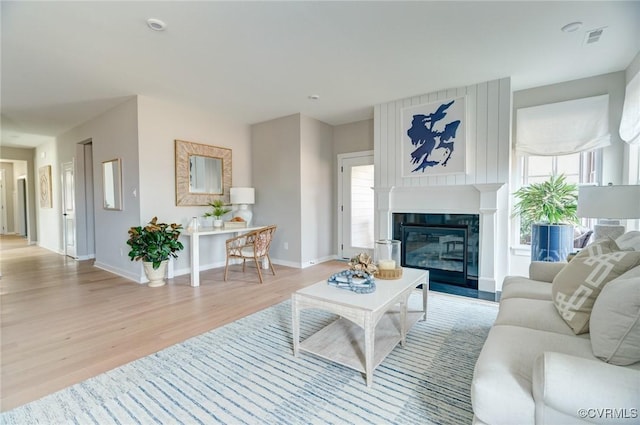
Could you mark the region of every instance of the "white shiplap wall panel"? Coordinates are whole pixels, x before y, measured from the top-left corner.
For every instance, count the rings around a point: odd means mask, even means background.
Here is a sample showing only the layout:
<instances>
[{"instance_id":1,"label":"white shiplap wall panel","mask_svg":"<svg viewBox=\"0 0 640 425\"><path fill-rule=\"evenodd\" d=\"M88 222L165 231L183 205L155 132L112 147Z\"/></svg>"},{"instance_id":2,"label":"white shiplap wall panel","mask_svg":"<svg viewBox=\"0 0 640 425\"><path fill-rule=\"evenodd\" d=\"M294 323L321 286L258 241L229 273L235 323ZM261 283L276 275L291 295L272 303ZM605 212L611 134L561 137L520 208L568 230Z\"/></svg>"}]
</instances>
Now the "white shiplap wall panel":
<instances>
[{"instance_id":1,"label":"white shiplap wall panel","mask_svg":"<svg viewBox=\"0 0 640 425\"><path fill-rule=\"evenodd\" d=\"M477 84L476 113L477 122L476 131L476 173L474 181L475 184L482 184L487 183L487 145L488 115L487 100L488 83Z\"/></svg>"},{"instance_id":2,"label":"white shiplap wall panel","mask_svg":"<svg viewBox=\"0 0 640 425\"><path fill-rule=\"evenodd\" d=\"M467 174L455 174L453 176L454 180L452 184L458 185L462 185L466 184L466 178ZM461 87L456 90L456 97L463 97L467 96L467 91L466 87ZM470 157L468 152L470 143L467 143L466 149L467 151L467 158ZM467 118L467 124L471 121ZM469 140L469 136L467 134L467 140ZM467 171L469 168L467 165ZM470 113L466 115L471 115Z\"/></svg>"},{"instance_id":3,"label":"white shiplap wall panel","mask_svg":"<svg viewBox=\"0 0 640 425\"><path fill-rule=\"evenodd\" d=\"M487 174L486 176L487 182L494 182L498 181L498 168L499 146L499 114L500 110L499 103L500 99L499 94L499 80L495 80L488 83L487 100L487 111L488 115L487 124L487 143L486 166Z\"/></svg>"},{"instance_id":4,"label":"white shiplap wall panel","mask_svg":"<svg viewBox=\"0 0 640 425\"><path fill-rule=\"evenodd\" d=\"M500 109L498 118L499 120L499 133L498 137L499 141L498 166L499 166L498 181L503 182L509 181L510 174L511 150L510 136L512 133L511 116L512 104L512 95L510 83L510 79L505 78L500 80L500 92L499 107Z\"/></svg>"},{"instance_id":5,"label":"white shiplap wall panel","mask_svg":"<svg viewBox=\"0 0 640 425\"><path fill-rule=\"evenodd\" d=\"M375 106L375 130L374 141L377 187L414 187L462 185L507 182L509 177L511 92L509 78L497 80L415 96ZM434 176L421 176L403 177L401 159L402 150L401 143L402 137L401 118L402 108L465 96L467 113L466 132L467 141L466 150L466 173Z\"/></svg>"},{"instance_id":6,"label":"white shiplap wall panel","mask_svg":"<svg viewBox=\"0 0 640 425\"><path fill-rule=\"evenodd\" d=\"M477 103L477 86L474 85L466 88L466 94L467 116L468 123L467 130L467 144L466 149L467 153L466 164L467 173L465 175L465 184L473 184L475 181L477 166L477 117L475 113L475 106Z\"/></svg>"}]
</instances>

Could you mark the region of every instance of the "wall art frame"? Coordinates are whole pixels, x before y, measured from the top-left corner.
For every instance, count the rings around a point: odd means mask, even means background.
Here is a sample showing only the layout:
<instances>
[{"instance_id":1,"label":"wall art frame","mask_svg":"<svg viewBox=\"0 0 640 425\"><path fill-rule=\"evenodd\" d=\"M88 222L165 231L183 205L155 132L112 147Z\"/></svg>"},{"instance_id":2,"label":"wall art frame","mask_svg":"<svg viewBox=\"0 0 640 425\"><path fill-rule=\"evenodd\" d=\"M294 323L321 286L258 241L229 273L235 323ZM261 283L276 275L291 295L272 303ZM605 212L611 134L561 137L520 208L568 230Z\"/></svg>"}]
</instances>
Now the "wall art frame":
<instances>
[{"instance_id":1,"label":"wall art frame","mask_svg":"<svg viewBox=\"0 0 640 425\"><path fill-rule=\"evenodd\" d=\"M205 206L217 199L221 199L227 203L229 202L230 190L232 182L232 149L190 142L176 139L175 144L176 193L176 206ZM222 162L221 177L222 181L222 191L219 193L197 193L190 190L191 163L190 158L194 156L220 159Z\"/></svg>"},{"instance_id":2,"label":"wall art frame","mask_svg":"<svg viewBox=\"0 0 640 425\"><path fill-rule=\"evenodd\" d=\"M51 165L47 165L39 168L39 178L40 192L39 190L40 206L42 208L53 208L52 199L52 190L51 169Z\"/></svg>"},{"instance_id":3,"label":"wall art frame","mask_svg":"<svg viewBox=\"0 0 640 425\"><path fill-rule=\"evenodd\" d=\"M437 101L426 104L415 105L406 107L401 110L401 132L400 136L402 177L419 177L450 174L466 173L466 126L467 122L465 97L457 97Z\"/></svg>"}]
</instances>

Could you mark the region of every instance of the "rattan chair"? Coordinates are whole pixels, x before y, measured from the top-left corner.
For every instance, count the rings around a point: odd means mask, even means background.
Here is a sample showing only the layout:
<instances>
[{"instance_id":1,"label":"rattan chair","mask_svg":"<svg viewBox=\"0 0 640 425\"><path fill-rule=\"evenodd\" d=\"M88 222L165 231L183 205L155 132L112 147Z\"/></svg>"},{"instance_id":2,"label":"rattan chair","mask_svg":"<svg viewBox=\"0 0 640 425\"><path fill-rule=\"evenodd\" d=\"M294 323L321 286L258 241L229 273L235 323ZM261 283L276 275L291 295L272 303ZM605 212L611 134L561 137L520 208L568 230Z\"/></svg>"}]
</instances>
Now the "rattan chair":
<instances>
[{"instance_id":1,"label":"rattan chair","mask_svg":"<svg viewBox=\"0 0 640 425\"><path fill-rule=\"evenodd\" d=\"M226 240L226 261L224 279L226 282L227 278L230 259L242 259L243 273L245 270L246 260L254 259L256 266L260 282L263 283L263 279L261 269L261 262L265 257L274 276L275 271L269 256L270 245L277 225L271 225L260 229L245 233L236 237Z\"/></svg>"}]
</instances>

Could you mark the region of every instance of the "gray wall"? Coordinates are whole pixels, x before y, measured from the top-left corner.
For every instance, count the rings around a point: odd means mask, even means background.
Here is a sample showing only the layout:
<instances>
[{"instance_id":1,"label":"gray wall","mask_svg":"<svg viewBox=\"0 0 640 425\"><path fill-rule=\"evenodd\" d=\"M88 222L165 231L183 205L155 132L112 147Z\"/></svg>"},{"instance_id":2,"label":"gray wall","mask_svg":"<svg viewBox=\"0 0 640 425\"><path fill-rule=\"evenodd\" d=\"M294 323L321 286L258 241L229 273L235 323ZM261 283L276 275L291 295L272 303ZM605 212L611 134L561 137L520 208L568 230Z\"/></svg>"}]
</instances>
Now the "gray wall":
<instances>
[{"instance_id":1,"label":"gray wall","mask_svg":"<svg viewBox=\"0 0 640 425\"><path fill-rule=\"evenodd\" d=\"M603 149L601 182L605 184L610 182L621 185L623 176L624 142L620 139L618 131L623 107L625 87L625 71L620 71L607 74L514 92L513 97L513 111L514 117L518 108L528 107L600 95L609 94L609 122L611 137L611 145ZM517 130L515 117L513 123L513 140Z\"/></svg>"},{"instance_id":2,"label":"gray wall","mask_svg":"<svg viewBox=\"0 0 640 425\"><path fill-rule=\"evenodd\" d=\"M336 198L333 191L335 179L334 166L336 160L333 154L333 129L330 125L306 116L301 116L301 135L300 139L301 149L301 177L300 181L301 199L301 227L302 245L301 260L303 267L321 260L325 260L335 255L335 234Z\"/></svg>"},{"instance_id":3,"label":"gray wall","mask_svg":"<svg viewBox=\"0 0 640 425\"><path fill-rule=\"evenodd\" d=\"M125 250L128 227L140 223L140 201L138 196L127 190L123 191L123 211L104 210L102 203L103 186L102 169L102 162L116 158L120 158L122 162L122 180L125 187L139 187L138 131L137 122L137 101L135 97L91 120L57 137L58 157L59 163L74 161L76 168L75 183L77 220L76 224L77 240L87 241L77 245L86 252L78 252L78 257L83 258L91 253L91 238L89 234L93 231L95 238L95 265L138 281L141 275L140 265L130 262ZM85 196L93 196L92 200L96 225L90 228L91 222L84 221L88 211L81 199ZM92 141L92 170L84 166L84 158L76 158L86 150L81 144ZM85 190L85 173L91 173L93 193Z\"/></svg>"},{"instance_id":4,"label":"gray wall","mask_svg":"<svg viewBox=\"0 0 640 425\"><path fill-rule=\"evenodd\" d=\"M626 83L630 82L633 77L639 72L640 72L640 51L639 51L626 70Z\"/></svg>"},{"instance_id":5,"label":"gray wall","mask_svg":"<svg viewBox=\"0 0 640 425\"><path fill-rule=\"evenodd\" d=\"M333 175L335 158L333 154L333 128L327 124L298 114L252 125L252 171L257 198L254 213L260 223L278 225L271 251L271 258L278 263L295 267L302 267L331 258L335 255L334 228L334 213L335 198L333 190L335 179Z\"/></svg>"},{"instance_id":6,"label":"gray wall","mask_svg":"<svg viewBox=\"0 0 640 425\"><path fill-rule=\"evenodd\" d=\"M374 138L374 123L373 119L366 120L340 125L333 127L333 133L334 157L340 154L359 152L373 150L374 146L373 142Z\"/></svg>"},{"instance_id":7,"label":"gray wall","mask_svg":"<svg viewBox=\"0 0 640 425\"><path fill-rule=\"evenodd\" d=\"M271 257L286 265L298 266L302 263L301 216L301 174L300 115L296 114L251 126L252 172L256 194L256 203L254 207L254 220L258 223L278 225L271 248ZM288 249L284 248L288 243Z\"/></svg>"}]
</instances>

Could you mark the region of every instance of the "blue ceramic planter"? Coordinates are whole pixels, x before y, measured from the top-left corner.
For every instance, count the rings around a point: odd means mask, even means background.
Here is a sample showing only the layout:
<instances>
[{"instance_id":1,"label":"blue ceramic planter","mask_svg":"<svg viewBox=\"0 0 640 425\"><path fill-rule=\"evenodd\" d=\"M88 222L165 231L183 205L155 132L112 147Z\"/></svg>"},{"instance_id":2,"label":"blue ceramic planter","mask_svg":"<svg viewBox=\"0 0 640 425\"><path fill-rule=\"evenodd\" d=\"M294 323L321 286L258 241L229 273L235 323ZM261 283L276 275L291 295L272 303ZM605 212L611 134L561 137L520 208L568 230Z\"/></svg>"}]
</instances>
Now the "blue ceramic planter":
<instances>
[{"instance_id":1,"label":"blue ceramic planter","mask_svg":"<svg viewBox=\"0 0 640 425\"><path fill-rule=\"evenodd\" d=\"M566 261L568 254L573 251L573 226L564 224L532 224L531 251L531 261L542 261L553 262Z\"/></svg>"}]
</instances>

